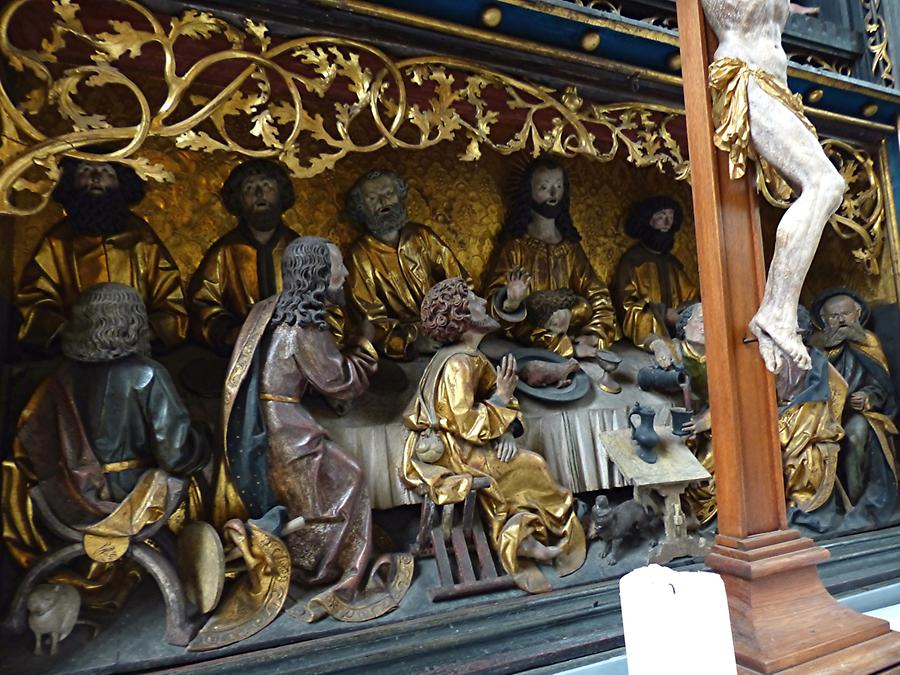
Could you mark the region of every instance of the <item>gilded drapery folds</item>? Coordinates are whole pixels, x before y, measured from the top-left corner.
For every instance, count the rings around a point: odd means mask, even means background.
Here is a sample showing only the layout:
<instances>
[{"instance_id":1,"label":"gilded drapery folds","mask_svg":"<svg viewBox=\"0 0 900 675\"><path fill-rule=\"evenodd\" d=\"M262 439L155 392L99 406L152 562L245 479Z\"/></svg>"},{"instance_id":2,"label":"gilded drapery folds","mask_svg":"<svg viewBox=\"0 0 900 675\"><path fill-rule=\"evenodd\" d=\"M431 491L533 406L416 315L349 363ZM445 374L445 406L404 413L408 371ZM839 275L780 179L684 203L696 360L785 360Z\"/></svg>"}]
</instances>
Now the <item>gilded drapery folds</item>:
<instances>
[{"instance_id":1,"label":"gilded drapery folds","mask_svg":"<svg viewBox=\"0 0 900 675\"><path fill-rule=\"evenodd\" d=\"M392 246L380 241L370 234L364 234L353 246L349 255L347 288L349 297L361 315L370 321L375 327L374 343L385 356L394 359L410 358L413 344L420 334L419 306L427 291L437 282L457 276L469 279L455 255L431 229L424 225L409 223L402 229L398 245Z\"/></svg>"},{"instance_id":2,"label":"gilded drapery folds","mask_svg":"<svg viewBox=\"0 0 900 675\"><path fill-rule=\"evenodd\" d=\"M545 544L556 544L564 550L554 563L561 576L576 571L585 559L585 539L583 530L573 510L574 497L553 478L543 458L533 452L522 450L509 462L499 461L493 442L522 420L515 398L508 405L500 405L490 398L496 388L496 374L493 366L481 352L452 347L457 351L447 358L446 351L438 352L419 384L421 396L416 398L404 414L404 420L410 431L404 454L403 475L408 484L424 488L438 505L462 502L470 489L473 477L482 476L489 478L491 486L478 492L481 511L502 564L524 590L533 590L545 582L534 565L517 555L520 543L530 536ZM433 463L423 461L415 452L419 433L432 426L429 407L435 410L438 433L444 444L444 453Z\"/></svg>"},{"instance_id":3,"label":"gilded drapery folds","mask_svg":"<svg viewBox=\"0 0 900 675\"><path fill-rule=\"evenodd\" d=\"M156 234L141 218L131 215L121 232L106 235L77 233L66 220L61 221L43 238L23 273L16 298L16 304L23 317L19 340L44 350L50 349L68 315L68 310L75 303L82 291L98 283L113 282L133 287L145 302L153 335L166 347L175 346L184 339L187 327L187 317L179 272L171 256Z\"/></svg>"},{"instance_id":4,"label":"gilded drapery folds","mask_svg":"<svg viewBox=\"0 0 900 675\"><path fill-rule=\"evenodd\" d=\"M664 316L664 308L678 308L698 297L699 290L677 258L671 254L650 252L644 245L638 244L625 253L618 268L615 287L616 300L620 311L622 333L635 345L645 349L649 348L648 339L652 336L671 338Z\"/></svg>"},{"instance_id":5,"label":"gilded drapery folds","mask_svg":"<svg viewBox=\"0 0 900 675\"><path fill-rule=\"evenodd\" d=\"M847 384L822 353L815 349L812 353L814 366L807 378L807 387L794 398L799 402L795 404L789 403L781 409L779 416L779 437L781 445L786 497L789 505L806 512L814 511L824 504L831 496L835 487L840 442L844 435L840 422L848 392ZM820 383L821 394L803 395L814 388L813 380Z\"/></svg>"},{"instance_id":6,"label":"gilded drapery folds","mask_svg":"<svg viewBox=\"0 0 900 675\"><path fill-rule=\"evenodd\" d=\"M205 254L192 279L188 289L188 307L193 337L217 351L226 354L230 352L242 324L253 304L270 295L281 291L281 259L285 246L299 235L289 228L281 226L266 246L257 245L245 226L239 226L216 241Z\"/></svg>"},{"instance_id":7,"label":"gilded drapery folds","mask_svg":"<svg viewBox=\"0 0 900 675\"><path fill-rule=\"evenodd\" d=\"M801 96L793 93L771 73L733 57L726 57L715 61L709 65L709 84L713 100L713 116L716 126L714 141L717 147L729 154L729 174L732 179L741 178L745 173L748 158L757 161L765 180L774 190L777 198L786 199L792 195L790 185L763 159L758 157L751 144L748 95L747 88L751 79L770 96L781 103L789 110L817 137L817 132L805 115Z\"/></svg>"},{"instance_id":8,"label":"gilded drapery folds","mask_svg":"<svg viewBox=\"0 0 900 675\"><path fill-rule=\"evenodd\" d=\"M587 303L578 303L573 309L571 326L575 333L597 336L599 348L607 348L621 337L609 292L594 270L579 242L564 240L551 245L527 235L498 242L493 265L486 277L485 295L491 300L507 282L507 274L514 269L523 269L532 275L532 290L552 290L568 288ZM535 325L527 318L517 323L506 322L508 333L523 343L538 346L568 357L575 353L572 338L565 334L555 334L541 326Z\"/></svg>"}]
</instances>

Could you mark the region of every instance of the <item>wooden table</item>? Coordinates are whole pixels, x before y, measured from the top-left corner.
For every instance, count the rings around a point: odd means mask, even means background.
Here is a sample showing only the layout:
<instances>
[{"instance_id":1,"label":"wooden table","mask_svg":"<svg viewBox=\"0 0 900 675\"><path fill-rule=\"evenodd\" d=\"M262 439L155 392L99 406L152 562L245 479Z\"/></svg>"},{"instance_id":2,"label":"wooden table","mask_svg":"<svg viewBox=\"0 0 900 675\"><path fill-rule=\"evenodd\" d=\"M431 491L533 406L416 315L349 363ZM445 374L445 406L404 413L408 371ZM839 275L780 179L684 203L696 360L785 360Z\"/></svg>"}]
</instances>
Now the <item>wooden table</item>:
<instances>
[{"instance_id":1,"label":"wooden table","mask_svg":"<svg viewBox=\"0 0 900 675\"><path fill-rule=\"evenodd\" d=\"M678 557L706 556L711 547L710 542L701 536L689 534L684 513L681 508L681 495L690 483L710 479L710 475L680 438L666 428L655 428L661 440L656 449L657 460L653 465L643 461L637 455L630 428L601 432L600 441L607 455L615 464L620 472L635 488L635 500L646 504L645 494L650 491L656 492L663 497L665 505L664 512L665 539L649 551L648 563L664 564Z\"/></svg>"}]
</instances>

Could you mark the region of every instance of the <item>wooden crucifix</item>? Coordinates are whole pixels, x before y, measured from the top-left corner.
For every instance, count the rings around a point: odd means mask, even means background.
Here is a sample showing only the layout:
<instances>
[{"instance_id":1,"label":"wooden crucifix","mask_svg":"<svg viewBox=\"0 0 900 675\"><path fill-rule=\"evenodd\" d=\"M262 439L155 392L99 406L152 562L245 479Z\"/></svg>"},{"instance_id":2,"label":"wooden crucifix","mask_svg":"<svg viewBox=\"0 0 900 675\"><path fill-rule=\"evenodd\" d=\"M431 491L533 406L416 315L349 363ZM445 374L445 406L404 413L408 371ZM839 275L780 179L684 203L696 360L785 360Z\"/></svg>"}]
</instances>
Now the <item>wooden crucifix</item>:
<instances>
[{"instance_id":1,"label":"wooden crucifix","mask_svg":"<svg viewBox=\"0 0 900 675\"><path fill-rule=\"evenodd\" d=\"M728 596L737 663L744 672L833 672L838 664L850 665L850 672L873 672L900 662L900 635L891 632L887 623L842 607L825 589L815 569L830 553L787 527L774 381L747 329L762 300L765 281L759 211L751 167L741 179L730 179L728 155L713 146L714 126L707 72L717 41L708 28L700 0L677 0L677 8L701 287L703 301L715 461L719 535L706 563L723 577ZM787 0L732 0L730 12L764 12L787 9Z\"/></svg>"}]
</instances>

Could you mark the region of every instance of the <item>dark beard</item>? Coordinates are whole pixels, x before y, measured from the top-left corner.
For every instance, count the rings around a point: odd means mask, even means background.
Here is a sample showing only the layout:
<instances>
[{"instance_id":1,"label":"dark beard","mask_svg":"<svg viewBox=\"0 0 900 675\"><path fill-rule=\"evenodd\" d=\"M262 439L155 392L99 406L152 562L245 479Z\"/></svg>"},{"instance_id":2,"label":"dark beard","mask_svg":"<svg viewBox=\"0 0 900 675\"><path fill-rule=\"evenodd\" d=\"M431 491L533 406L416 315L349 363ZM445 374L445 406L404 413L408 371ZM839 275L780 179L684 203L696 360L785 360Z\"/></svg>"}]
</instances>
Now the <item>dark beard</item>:
<instances>
[{"instance_id":1,"label":"dark beard","mask_svg":"<svg viewBox=\"0 0 900 675\"><path fill-rule=\"evenodd\" d=\"M369 231L374 235L384 234L401 229L409 221L405 202L399 202L390 207L389 211L371 213L367 214L366 225Z\"/></svg>"},{"instance_id":2,"label":"dark beard","mask_svg":"<svg viewBox=\"0 0 900 675\"><path fill-rule=\"evenodd\" d=\"M275 230L282 222L281 213L275 208L270 210L241 216L243 220L249 227L262 232L270 232Z\"/></svg>"},{"instance_id":3,"label":"dark beard","mask_svg":"<svg viewBox=\"0 0 900 675\"><path fill-rule=\"evenodd\" d=\"M85 190L75 192L63 203L67 216L67 220L77 234L88 235L109 235L118 233L125 229L131 214L121 191L114 189L97 196Z\"/></svg>"},{"instance_id":4,"label":"dark beard","mask_svg":"<svg viewBox=\"0 0 900 675\"><path fill-rule=\"evenodd\" d=\"M824 345L828 348L833 348L841 345L846 342L854 342L861 343L865 341L866 337L865 331L858 322L847 326L840 326L833 329L826 326L823 330L823 335Z\"/></svg>"},{"instance_id":5,"label":"dark beard","mask_svg":"<svg viewBox=\"0 0 900 675\"><path fill-rule=\"evenodd\" d=\"M671 251L674 245L676 233L672 230L664 232L648 227L641 237L641 241L646 247L655 252L663 253L667 253Z\"/></svg>"},{"instance_id":6,"label":"dark beard","mask_svg":"<svg viewBox=\"0 0 900 675\"><path fill-rule=\"evenodd\" d=\"M564 205L562 200L553 205L546 203L539 203L532 199L530 202L530 208L542 217L555 220L563 211Z\"/></svg>"}]
</instances>

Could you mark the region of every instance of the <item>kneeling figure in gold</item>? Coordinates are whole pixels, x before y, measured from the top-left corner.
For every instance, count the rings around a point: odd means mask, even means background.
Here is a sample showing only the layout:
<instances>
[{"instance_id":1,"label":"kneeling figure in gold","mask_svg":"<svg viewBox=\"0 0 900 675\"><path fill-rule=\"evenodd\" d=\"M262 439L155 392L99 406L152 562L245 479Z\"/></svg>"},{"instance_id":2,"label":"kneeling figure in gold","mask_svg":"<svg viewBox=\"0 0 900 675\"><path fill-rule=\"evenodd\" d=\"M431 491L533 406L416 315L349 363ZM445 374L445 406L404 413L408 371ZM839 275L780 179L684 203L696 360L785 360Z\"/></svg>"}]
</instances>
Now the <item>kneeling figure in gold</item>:
<instances>
[{"instance_id":1,"label":"kneeling figure in gold","mask_svg":"<svg viewBox=\"0 0 900 675\"><path fill-rule=\"evenodd\" d=\"M585 556L585 536L573 509L573 496L552 477L543 458L532 452L518 449L515 438L522 430L521 412L513 395L517 380L515 359L508 355L496 370L478 348L483 337L500 327L486 312L486 301L472 293L464 281L457 277L437 283L423 299L421 313L423 329L435 340L445 345L434 357L419 383L418 395L405 414L405 423L411 431L405 447L403 473L408 484L425 488L438 505L463 502L475 477L488 477L490 485L478 494L481 510L502 565L526 592L543 592L551 588L533 561L553 562L561 576L572 573L583 564ZM441 444L428 443L432 434L440 438Z\"/></svg>"}]
</instances>

